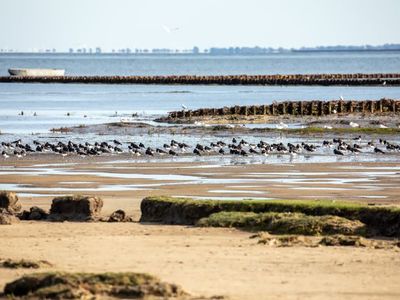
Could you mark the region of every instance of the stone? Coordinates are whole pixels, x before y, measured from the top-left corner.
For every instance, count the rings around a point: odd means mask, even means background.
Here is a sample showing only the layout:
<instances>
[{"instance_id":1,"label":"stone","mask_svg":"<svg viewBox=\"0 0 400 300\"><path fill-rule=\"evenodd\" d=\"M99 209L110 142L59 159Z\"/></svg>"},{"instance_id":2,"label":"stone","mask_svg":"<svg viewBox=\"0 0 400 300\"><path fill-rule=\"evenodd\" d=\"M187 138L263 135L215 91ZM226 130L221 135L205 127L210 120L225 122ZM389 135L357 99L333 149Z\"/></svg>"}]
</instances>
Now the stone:
<instances>
[{"instance_id":1,"label":"stone","mask_svg":"<svg viewBox=\"0 0 400 300\"><path fill-rule=\"evenodd\" d=\"M108 222L122 222L126 221L127 217L125 211L121 210L116 210L118 211L113 212L110 216L108 220Z\"/></svg>"},{"instance_id":2,"label":"stone","mask_svg":"<svg viewBox=\"0 0 400 300\"><path fill-rule=\"evenodd\" d=\"M2 208L6 209L9 213L14 214L18 213L20 211L22 207L20 203L19 204L18 196L13 192L1 191L0 194L0 208Z\"/></svg>"},{"instance_id":3,"label":"stone","mask_svg":"<svg viewBox=\"0 0 400 300\"><path fill-rule=\"evenodd\" d=\"M10 213L10 212L3 208L0 208L0 225L10 225L14 223L17 223L19 220L16 216Z\"/></svg>"},{"instance_id":4,"label":"stone","mask_svg":"<svg viewBox=\"0 0 400 300\"><path fill-rule=\"evenodd\" d=\"M54 221L92 221L96 220L100 217L100 213L103 206L103 202L101 198L92 196L61 196L53 199L48 219Z\"/></svg>"},{"instance_id":5,"label":"stone","mask_svg":"<svg viewBox=\"0 0 400 300\"><path fill-rule=\"evenodd\" d=\"M24 210L19 216L20 219L23 220L46 220L49 214L43 209L39 207L35 206L32 206L29 211Z\"/></svg>"}]
</instances>

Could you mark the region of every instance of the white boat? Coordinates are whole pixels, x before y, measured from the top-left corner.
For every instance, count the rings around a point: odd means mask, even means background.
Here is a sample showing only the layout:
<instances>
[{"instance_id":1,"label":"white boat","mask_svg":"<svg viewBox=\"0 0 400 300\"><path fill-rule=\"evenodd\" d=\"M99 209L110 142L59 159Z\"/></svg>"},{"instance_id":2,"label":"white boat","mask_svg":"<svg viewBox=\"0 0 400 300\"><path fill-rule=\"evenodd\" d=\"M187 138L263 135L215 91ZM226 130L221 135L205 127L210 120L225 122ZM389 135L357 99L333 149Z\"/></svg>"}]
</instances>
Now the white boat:
<instances>
[{"instance_id":1,"label":"white boat","mask_svg":"<svg viewBox=\"0 0 400 300\"><path fill-rule=\"evenodd\" d=\"M39 77L48 76L64 76L66 70L62 69L44 69L16 68L12 68L7 70L11 76L41 76Z\"/></svg>"}]
</instances>

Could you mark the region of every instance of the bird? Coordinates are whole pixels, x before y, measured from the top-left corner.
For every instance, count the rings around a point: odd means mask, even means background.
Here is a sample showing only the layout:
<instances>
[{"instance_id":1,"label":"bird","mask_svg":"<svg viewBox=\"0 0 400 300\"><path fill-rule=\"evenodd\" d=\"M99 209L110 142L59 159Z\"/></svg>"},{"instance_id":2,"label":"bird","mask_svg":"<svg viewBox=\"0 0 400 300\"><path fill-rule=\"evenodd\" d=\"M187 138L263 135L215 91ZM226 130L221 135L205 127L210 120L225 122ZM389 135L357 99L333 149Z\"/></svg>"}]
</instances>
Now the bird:
<instances>
[{"instance_id":1,"label":"bird","mask_svg":"<svg viewBox=\"0 0 400 300\"><path fill-rule=\"evenodd\" d=\"M279 129L287 129L288 127L288 125L281 121L280 123L276 125L276 128Z\"/></svg>"},{"instance_id":2,"label":"bird","mask_svg":"<svg viewBox=\"0 0 400 300\"><path fill-rule=\"evenodd\" d=\"M352 128L360 127L359 126L359 124L351 121L349 124Z\"/></svg>"},{"instance_id":3,"label":"bird","mask_svg":"<svg viewBox=\"0 0 400 300\"><path fill-rule=\"evenodd\" d=\"M384 154L386 153L380 149L376 147L375 146L374 151L375 153Z\"/></svg>"},{"instance_id":4,"label":"bird","mask_svg":"<svg viewBox=\"0 0 400 300\"><path fill-rule=\"evenodd\" d=\"M166 33L167 32L168 34L172 34L171 33L179 30L181 28L177 27L171 28L165 25L162 25L162 26Z\"/></svg>"},{"instance_id":5,"label":"bird","mask_svg":"<svg viewBox=\"0 0 400 300\"><path fill-rule=\"evenodd\" d=\"M183 110L186 110L187 108L183 103L182 106L181 106Z\"/></svg>"},{"instance_id":6,"label":"bird","mask_svg":"<svg viewBox=\"0 0 400 300\"><path fill-rule=\"evenodd\" d=\"M193 151L193 153L199 156L201 156L200 150L197 148L196 147Z\"/></svg>"},{"instance_id":7,"label":"bird","mask_svg":"<svg viewBox=\"0 0 400 300\"><path fill-rule=\"evenodd\" d=\"M344 153L342 151L335 149L333 150L335 151L333 151L335 155L342 155L343 157Z\"/></svg>"},{"instance_id":8,"label":"bird","mask_svg":"<svg viewBox=\"0 0 400 300\"><path fill-rule=\"evenodd\" d=\"M169 150L169 154L173 156L177 156L178 155L177 152L173 151L174 150Z\"/></svg>"},{"instance_id":9,"label":"bird","mask_svg":"<svg viewBox=\"0 0 400 300\"><path fill-rule=\"evenodd\" d=\"M145 152L146 155L154 156L153 150L149 147L148 147Z\"/></svg>"}]
</instances>

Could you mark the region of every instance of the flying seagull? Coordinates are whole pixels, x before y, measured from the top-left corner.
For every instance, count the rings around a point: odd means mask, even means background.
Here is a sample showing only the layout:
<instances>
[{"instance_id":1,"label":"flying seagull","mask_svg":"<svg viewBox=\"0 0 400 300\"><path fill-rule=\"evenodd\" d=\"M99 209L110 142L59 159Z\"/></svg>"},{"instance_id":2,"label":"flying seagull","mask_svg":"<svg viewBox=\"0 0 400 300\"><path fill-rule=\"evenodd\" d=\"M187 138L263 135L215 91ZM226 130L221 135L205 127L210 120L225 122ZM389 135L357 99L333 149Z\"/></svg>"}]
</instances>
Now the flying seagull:
<instances>
[{"instance_id":1,"label":"flying seagull","mask_svg":"<svg viewBox=\"0 0 400 300\"><path fill-rule=\"evenodd\" d=\"M162 25L163 29L169 34L170 34L175 31L177 31L181 28L177 27L171 28L165 25Z\"/></svg>"}]
</instances>

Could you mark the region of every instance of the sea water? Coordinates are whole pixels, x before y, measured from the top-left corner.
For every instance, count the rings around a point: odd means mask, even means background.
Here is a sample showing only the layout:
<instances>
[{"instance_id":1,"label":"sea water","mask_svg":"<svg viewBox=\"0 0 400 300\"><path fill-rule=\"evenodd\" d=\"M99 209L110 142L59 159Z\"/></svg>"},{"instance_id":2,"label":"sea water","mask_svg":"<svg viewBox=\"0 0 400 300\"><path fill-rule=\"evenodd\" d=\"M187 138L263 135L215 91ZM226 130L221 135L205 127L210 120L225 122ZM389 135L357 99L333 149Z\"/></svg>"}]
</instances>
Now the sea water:
<instances>
[{"instance_id":1,"label":"sea water","mask_svg":"<svg viewBox=\"0 0 400 300\"><path fill-rule=\"evenodd\" d=\"M361 99L400 98L400 87L356 87L336 86L332 87L310 86L257 86L143 85L68 84L8 83L0 83L0 132L16 135L27 135L38 133L48 133L50 129L59 127L117 122L124 118L138 114L136 120L148 122L170 111L182 109L182 105L190 109L239 105L268 104L281 100L330 100L337 99L341 96L345 99ZM0 75L7 75L7 69L11 67L52 68L64 68L67 75L164 75L193 74L200 75L223 74L348 73L400 72L400 52L331 52L329 53L310 53L276 54L257 56L216 56L194 55L104 55L28 54L0 54Z\"/></svg>"}]
</instances>

